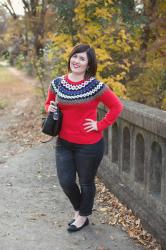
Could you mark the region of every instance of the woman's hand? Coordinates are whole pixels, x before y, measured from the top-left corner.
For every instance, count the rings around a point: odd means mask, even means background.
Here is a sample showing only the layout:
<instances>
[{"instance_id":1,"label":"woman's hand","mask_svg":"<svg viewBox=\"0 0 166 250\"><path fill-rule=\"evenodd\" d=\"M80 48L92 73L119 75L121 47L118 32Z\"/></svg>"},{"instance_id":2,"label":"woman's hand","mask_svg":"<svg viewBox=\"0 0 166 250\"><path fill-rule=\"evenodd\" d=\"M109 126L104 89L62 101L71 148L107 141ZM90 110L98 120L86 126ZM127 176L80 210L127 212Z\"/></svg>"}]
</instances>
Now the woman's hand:
<instances>
[{"instance_id":1,"label":"woman's hand","mask_svg":"<svg viewBox=\"0 0 166 250\"><path fill-rule=\"evenodd\" d=\"M97 125L97 121L95 121L91 119L84 119L88 122L86 122L82 125L86 127L84 129L88 132L95 130L96 132L98 130Z\"/></svg>"},{"instance_id":2,"label":"woman's hand","mask_svg":"<svg viewBox=\"0 0 166 250\"><path fill-rule=\"evenodd\" d=\"M55 112L57 110L57 106L55 102L56 101L50 101L50 104L48 108L48 112Z\"/></svg>"}]
</instances>

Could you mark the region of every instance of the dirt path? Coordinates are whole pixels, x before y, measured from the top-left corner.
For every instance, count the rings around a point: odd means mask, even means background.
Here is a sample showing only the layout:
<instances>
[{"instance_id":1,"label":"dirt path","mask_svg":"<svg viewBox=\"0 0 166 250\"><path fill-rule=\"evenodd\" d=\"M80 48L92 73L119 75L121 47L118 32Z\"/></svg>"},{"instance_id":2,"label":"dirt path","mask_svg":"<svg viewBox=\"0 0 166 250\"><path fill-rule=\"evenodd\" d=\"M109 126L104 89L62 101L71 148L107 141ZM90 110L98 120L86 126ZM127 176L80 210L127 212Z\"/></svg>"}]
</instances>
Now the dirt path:
<instances>
[{"instance_id":1,"label":"dirt path","mask_svg":"<svg viewBox=\"0 0 166 250\"><path fill-rule=\"evenodd\" d=\"M25 74L19 71L14 68L9 67L5 67L1 65L0 68L0 126L0 164L5 162L9 157L23 151L28 147L32 147L32 145L38 144L41 140L45 140L46 136L42 135L40 131L41 119L42 115L40 112L41 107L43 104L39 95L37 95L37 90L38 83L33 79L29 77L25 76Z\"/></svg>"}]
</instances>

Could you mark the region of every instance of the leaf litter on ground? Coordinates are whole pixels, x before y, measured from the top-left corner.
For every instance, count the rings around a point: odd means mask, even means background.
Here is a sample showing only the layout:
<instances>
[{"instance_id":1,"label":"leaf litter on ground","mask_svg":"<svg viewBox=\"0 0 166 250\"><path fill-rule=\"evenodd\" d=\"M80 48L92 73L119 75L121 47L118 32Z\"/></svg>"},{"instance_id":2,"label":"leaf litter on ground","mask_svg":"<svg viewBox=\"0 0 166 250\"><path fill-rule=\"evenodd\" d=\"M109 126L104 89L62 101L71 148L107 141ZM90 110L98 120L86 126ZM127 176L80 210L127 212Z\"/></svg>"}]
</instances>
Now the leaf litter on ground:
<instances>
[{"instance_id":1,"label":"leaf litter on ground","mask_svg":"<svg viewBox=\"0 0 166 250\"><path fill-rule=\"evenodd\" d=\"M120 225L122 229L122 230L126 231L130 237L131 238L143 245L145 249L152 250L161 250L161 246L160 245L154 237L144 229L140 219L135 215L134 214L131 209L128 209L125 205L120 202L116 196L112 194L110 190L107 188L99 177L97 177L96 180L96 187L97 191L96 198L96 203L98 204L99 208L98 207L99 212L103 214L102 220L101 223L106 224L113 225L111 226Z\"/></svg>"}]
</instances>

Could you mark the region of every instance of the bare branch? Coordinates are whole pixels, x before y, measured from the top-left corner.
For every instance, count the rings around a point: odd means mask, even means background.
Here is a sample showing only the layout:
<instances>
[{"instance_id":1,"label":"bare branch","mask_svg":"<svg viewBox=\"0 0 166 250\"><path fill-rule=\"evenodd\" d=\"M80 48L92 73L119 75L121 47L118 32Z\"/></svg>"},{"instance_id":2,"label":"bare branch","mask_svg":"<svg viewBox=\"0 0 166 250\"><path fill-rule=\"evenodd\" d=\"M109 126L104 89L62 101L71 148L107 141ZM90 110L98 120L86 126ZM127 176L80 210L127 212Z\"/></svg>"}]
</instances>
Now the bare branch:
<instances>
[{"instance_id":1,"label":"bare branch","mask_svg":"<svg viewBox=\"0 0 166 250\"><path fill-rule=\"evenodd\" d=\"M7 0L7 2L11 9L14 14L15 12L11 2L10 0ZM16 15L17 14L15 14L15 15Z\"/></svg>"},{"instance_id":2,"label":"bare branch","mask_svg":"<svg viewBox=\"0 0 166 250\"><path fill-rule=\"evenodd\" d=\"M22 1L24 5L24 9L26 10L27 9L29 13L30 11L30 7L29 3L25 0L22 0Z\"/></svg>"},{"instance_id":3,"label":"bare branch","mask_svg":"<svg viewBox=\"0 0 166 250\"><path fill-rule=\"evenodd\" d=\"M19 18L18 17L15 12L12 6L8 5L6 4L8 3L3 3L2 6L6 8L9 12L11 16L15 19Z\"/></svg>"}]
</instances>

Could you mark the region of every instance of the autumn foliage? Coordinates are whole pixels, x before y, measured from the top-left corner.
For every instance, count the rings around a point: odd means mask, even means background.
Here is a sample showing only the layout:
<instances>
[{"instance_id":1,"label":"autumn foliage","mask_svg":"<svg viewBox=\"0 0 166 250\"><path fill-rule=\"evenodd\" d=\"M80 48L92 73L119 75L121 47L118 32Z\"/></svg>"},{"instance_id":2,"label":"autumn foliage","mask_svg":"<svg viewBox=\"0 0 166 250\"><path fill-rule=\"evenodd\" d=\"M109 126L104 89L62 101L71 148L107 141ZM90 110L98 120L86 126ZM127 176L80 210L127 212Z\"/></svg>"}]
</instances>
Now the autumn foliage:
<instances>
[{"instance_id":1,"label":"autumn foliage","mask_svg":"<svg viewBox=\"0 0 166 250\"><path fill-rule=\"evenodd\" d=\"M46 91L50 78L66 73L66 67L67 59L72 47L79 43L87 43L94 47L96 51L98 62L98 69L97 78L109 85L115 91L117 95L130 100L134 100L155 107L166 110L166 68L165 64L166 46L166 2L161 0L155 1L147 0L138 1L130 0L125 1L103 0L75 0L67 1L63 0L51 1L35 1L35 4L24 0L25 16L19 17L15 14L5 15L4 10L4 5L1 10L6 26L0 26L3 31L0 40L0 49L3 54L8 55L10 62L17 66L25 68L30 74L36 74L42 82L42 88L44 88L43 82L47 82L44 92ZM142 10L136 11L136 2L141 2L143 7ZM3 24L3 18L0 23Z\"/></svg>"}]
</instances>

